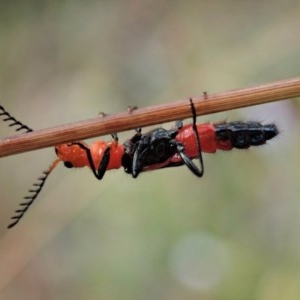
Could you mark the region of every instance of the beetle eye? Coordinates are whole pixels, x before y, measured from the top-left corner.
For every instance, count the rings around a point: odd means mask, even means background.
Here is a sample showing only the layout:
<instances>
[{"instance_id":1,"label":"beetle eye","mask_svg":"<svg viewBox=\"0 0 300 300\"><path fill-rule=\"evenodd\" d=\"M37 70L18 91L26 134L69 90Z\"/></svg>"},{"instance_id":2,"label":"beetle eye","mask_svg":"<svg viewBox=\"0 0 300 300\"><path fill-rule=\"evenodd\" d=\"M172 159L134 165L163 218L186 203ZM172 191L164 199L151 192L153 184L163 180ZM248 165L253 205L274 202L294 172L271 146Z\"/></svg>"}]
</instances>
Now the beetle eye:
<instances>
[{"instance_id":1,"label":"beetle eye","mask_svg":"<svg viewBox=\"0 0 300 300\"><path fill-rule=\"evenodd\" d=\"M65 167L69 168L73 168L73 164L71 162L67 161L65 161L64 164Z\"/></svg>"}]
</instances>

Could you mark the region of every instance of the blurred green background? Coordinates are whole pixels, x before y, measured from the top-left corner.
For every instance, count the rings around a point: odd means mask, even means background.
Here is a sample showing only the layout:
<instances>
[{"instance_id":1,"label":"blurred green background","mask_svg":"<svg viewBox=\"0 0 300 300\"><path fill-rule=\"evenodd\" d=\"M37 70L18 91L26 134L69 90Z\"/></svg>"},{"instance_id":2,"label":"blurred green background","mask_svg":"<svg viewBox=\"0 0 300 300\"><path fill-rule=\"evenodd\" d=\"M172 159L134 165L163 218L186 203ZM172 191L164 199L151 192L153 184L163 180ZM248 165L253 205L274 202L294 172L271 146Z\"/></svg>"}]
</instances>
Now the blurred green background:
<instances>
[{"instance_id":1,"label":"blurred green background","mask_svg":"<svg viewBox=\"0 0 300 300\"><path fill-rule=\"evenodd\" d=\"M5 228L22 198L41 173L56 158L52 148L4 158L0 162L0 299L124 299L187 299L226 299L289 300L300 299L300 270L299 103L296 99L203 117L197 121L250 120L276 123L282 133L262 148L205 155L205 177L197 179L184 167L141 174L135 181L121 170L110 171L100 183L88 169L68 170L61 165L51 175L37 201L17 227L9 231ZM34 130L94 117L102 110L109 113L124 111L128 105L145 106L170 102L207 92L214 93L299 76L300 62L299 14L300 1L67 1L4 1L0 3L0 104ZM2 137L15 133L2 122L0 132ZM134 132L120 133L120 140L125 141ZM161 124L168 129L173 124Z\"/></svg>"}]
</instances>

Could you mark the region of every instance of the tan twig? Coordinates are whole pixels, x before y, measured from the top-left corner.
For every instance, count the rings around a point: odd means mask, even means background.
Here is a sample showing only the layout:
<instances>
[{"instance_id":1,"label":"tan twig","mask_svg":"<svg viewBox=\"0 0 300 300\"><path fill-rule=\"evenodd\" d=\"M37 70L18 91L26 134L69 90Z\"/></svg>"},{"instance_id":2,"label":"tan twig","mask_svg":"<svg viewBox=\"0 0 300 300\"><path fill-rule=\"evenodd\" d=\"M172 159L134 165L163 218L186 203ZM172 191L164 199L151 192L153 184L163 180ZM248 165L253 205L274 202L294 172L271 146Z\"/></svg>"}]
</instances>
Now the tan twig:
<instances>
[{"instance_id":1,"label":"tan twig","mask_svg":"<svg viewBox=\"0 0 300 300\"><path fill-rule=\"evenodd\" d=\"M129 130L140 127L148 126L191 117L190 102L187 99L176 102L148 107L135 110L131 113L126 112L110 115L104 118L99 117L74 123L17 135L5 138L0 140L0 157L2 157L24 152L57 145L68 142L90 138L107 134ZM204 115L228 110L281 100L300 96L300 77L274 82L267 84L249 88L214 94L204 94L200 97L192 97L196 109L197 115Z\"/></svg>"}]
</instances>

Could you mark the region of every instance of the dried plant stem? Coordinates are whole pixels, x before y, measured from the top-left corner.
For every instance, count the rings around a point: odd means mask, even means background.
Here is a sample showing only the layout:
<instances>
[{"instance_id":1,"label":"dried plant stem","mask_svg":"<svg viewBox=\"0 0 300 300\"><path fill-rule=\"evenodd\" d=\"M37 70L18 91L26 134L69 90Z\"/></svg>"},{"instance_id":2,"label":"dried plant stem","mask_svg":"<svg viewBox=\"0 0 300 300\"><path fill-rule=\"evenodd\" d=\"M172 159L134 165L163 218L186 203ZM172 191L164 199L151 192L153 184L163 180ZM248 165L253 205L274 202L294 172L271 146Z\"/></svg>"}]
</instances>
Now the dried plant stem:
<instances>
[{"instance_id":1,"label":"dried plant stem","mask_svg":"<svg viewBox=\"0 0 300 300\"><path fill-rule=\"evenodd\" d=\"M74 123L17 135L5 138L0 140L0 157L7 156L33 150L57 145L63 143L90 138L107 134L129 130L139 127L143 127L186 118L191 117L190 101L186 99L180 101L161 105L138 109L130 113L126 112L110 115L104 118L99 117ZM300 77L274 82L267 84L254 87L215 94L210 94L192 98L196 109L197 115L203 115L270 102L296 97L300 96Z\"/></svg>"}]
</instances>

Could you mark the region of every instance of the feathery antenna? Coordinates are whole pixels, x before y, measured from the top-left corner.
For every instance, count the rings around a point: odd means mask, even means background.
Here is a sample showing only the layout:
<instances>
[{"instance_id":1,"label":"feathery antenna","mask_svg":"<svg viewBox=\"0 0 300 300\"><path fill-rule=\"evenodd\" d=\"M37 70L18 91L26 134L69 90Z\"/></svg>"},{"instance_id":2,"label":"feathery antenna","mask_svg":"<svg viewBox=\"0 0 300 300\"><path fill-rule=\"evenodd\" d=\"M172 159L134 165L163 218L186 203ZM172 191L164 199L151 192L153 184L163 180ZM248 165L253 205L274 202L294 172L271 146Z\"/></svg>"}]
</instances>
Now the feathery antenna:
<instances>
[{"instance_id":1,"label":"feathery antenna","mask_svg":"<svg viewBox=\"0 0 300 300\"><path fill-rule=\"evenodd\" d=\"M14 126L18 126L14 129L17 131L25 130L28 133L33 131L31 128L19 121L8 113L4 108L4 107L0 105L0 115L1 117L4 116L3 121L5 122L9 122L11 123L7 126L13 127Z\"/></svg>"},{"instance_id":2,"label":"feathery antenna","mask_svg":"<svg viewBox=\"0 0 300 300\"><path fill-rule=\"evenodd\" d=\"M33 184L33 188L29 190L29 195L24 197L24 199L28 201L24 202L23 202L19 204L20 208L15 211L16 214L11 218L14 221L8 225L7 229L14 227L20 220L32 204L41 191L48 176L61 160L62 159L56 159L49 168L48 170L44 171L42 176L39 177L37 182Z\"/></svg>"},{"instance_id":3,"label":"feathery antenna","mask_svg":"<svg viewBox=\"0 0 300 300\"><path fill-rule=\"evenodd\" d=\"M56 166L62 159L56 159L49 168L49 169L43 172L42 176L39 177L37 182L33 184L33 188L29 190L30 195L23 197L26 201L19 204L19 209L15 210L15 215L11 218L13 222L9 224L7 228L11 228L15 226L20 220L32 204L39 194L44 186L45 182L49 175ZM26 133L34 131L31 128L19 121L17 119L10 115L10 113L5 110L3 106L0 105L0 117L4 116L3 121L8 122L10 127L16 126L15 129L17 131L25 130Z\"/></svg>"}]
</instances>

